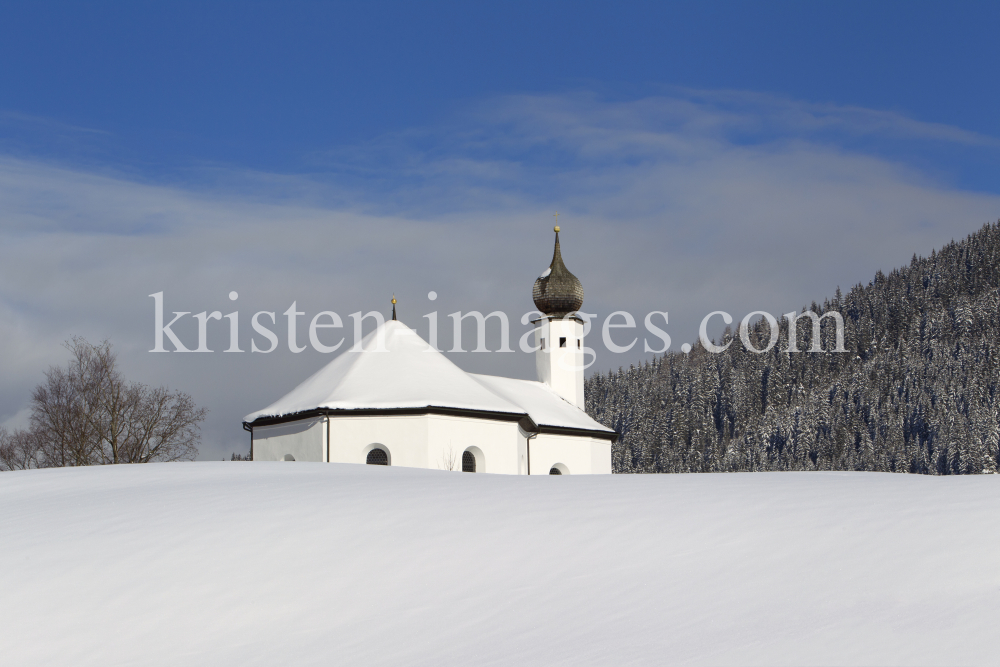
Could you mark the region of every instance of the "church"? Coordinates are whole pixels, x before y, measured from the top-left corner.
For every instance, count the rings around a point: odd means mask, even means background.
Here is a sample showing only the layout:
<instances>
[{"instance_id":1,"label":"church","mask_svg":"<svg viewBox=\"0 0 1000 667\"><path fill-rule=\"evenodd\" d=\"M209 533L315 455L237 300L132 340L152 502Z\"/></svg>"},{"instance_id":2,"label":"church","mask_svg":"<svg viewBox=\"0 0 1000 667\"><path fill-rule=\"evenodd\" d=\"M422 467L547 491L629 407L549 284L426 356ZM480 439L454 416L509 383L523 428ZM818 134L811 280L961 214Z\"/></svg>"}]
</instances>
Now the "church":
<instances>
[{"instance_id":1,"label":"church","mask_svg":"<svg viewBox=\"0 0 1000 667\"><path fill-rule=\"evenodd\" d=\"M393 317L361 340L360 350L345 351L277 402L246 417L242 426L251 433L251 452L253 461L305 461L351 463L522 475L611 474L611 446L618 434L593 420L584 410L584 323L576 314L584 302L581 282L567 270L560 252L559 227L555 227L555 247L551 264L534 283L533 300L539 313L534 336L538 382L465 372L400 321Z\"/></svg>"}]
</instances>

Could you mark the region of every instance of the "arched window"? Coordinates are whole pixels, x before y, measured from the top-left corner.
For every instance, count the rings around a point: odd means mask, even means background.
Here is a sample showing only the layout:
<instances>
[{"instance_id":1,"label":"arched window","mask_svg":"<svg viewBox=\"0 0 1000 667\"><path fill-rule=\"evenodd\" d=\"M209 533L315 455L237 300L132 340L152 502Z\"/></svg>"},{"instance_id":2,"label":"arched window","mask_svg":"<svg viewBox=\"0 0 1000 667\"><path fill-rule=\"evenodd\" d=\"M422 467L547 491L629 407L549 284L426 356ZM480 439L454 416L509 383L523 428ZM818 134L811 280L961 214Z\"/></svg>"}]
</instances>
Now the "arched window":
<instances>
[{"instance_id":1,"label":"arched window","mask_svg":"<svg viewBox=\"0 0 1000 667\"><path fill-rule=\"evenodd\" d=\"M294 456L290 454L285 454L282 460L285 461L295 461L295 460Z\"/></svg>"},{"instance_id":2,"label":"arched window","mask_svg":"<svg viewBox=\"0 0 1000 667\"><path fill-rule=\"evenodd\" d=\"M387 452L380 448L375 448L368 452L366 460L366 464L371 465L381 465L386 466L389 464Z\"/></svg>"},{"instance_id":3,"label":"arched window","mask_svg":"<svg viewBox=\"0 0 1000 667\"><path fill-rule=\"evenodd\" d=\"M558 468L554 467L552 467L549 472L549 475L562 475L562 473Z\"/></svg>"},{"instance_id":4,"label":"arched window","mask_svg":"<svg viewBox=\"0 0 1000 667\"><path fill-rule=\"evenodd\" d=\"M462 454L462 472L484 473L487 472L487 467L484 454L480 448L476 446L470 446Z\"/></svg>"}]
</instances>

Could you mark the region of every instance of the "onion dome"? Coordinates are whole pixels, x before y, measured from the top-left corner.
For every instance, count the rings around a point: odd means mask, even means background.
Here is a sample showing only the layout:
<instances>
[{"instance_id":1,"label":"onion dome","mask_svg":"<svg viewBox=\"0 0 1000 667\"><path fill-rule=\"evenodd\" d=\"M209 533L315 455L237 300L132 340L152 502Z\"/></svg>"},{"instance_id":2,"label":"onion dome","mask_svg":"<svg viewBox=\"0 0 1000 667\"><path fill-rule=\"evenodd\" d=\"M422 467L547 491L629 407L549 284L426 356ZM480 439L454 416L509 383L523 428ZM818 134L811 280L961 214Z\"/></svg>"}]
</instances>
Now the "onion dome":
<instances>
[{"instance_id":1,"label":"onion dome","mask_svg":"<svg viewBox=\"0 0 1000 667\"><path fill-rule=\"evenodd\" d=\"M565 267L561 254L559 236L560 229L557 225L554 229L556 234L553 258L549 268L535 281L533 288L533 298L536 308L547 316L563 317L568 314L578 311L582 306L584 294L581 282Z\"/></svg>"}]
</instances>

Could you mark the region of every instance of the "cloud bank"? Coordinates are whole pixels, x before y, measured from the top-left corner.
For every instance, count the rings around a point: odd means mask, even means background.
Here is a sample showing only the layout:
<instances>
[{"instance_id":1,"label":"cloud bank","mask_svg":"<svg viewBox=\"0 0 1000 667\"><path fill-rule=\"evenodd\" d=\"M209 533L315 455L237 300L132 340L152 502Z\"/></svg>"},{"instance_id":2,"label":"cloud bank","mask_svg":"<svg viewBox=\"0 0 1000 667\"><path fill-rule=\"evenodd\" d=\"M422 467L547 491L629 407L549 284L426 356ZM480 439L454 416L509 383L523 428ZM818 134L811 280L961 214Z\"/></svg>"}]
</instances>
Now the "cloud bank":
<instances>
[{"instance_id":1,"label":"cloud bank","mask_svg":"<svg viewBox=\"0 0 1000 667\"><path fill-rule=\"evenodd\" d=\"M550 261L552 213L560 211L564 258L586 288L585 310L603 317L613 311L669 310L673 349L695 340L701 316L724 309L738 319L751 310L787 312L873 277L1000 217L999 194L964 190L911 156L947 150L997 151L996 139L883 111L813 104L749 93L675 90L661 96L616 100L590 93L495 98L465 109L440 125L304 156L299 173L256 173L231 165L194 166L180 178L142 178L122 165L91 167L12 155L0 156L0 387L0 422L23 424L30 391L47 367L68 358L60 343L73 335L114 341L127 371L138 380L185 390L208 409L202 457L219 458L248 447L239 419L277 398L331 358L310 350L294 355L284 345L271 354L227 354L224 326L211 336L214 354L153 354L153 300L147 296L163 290L167 311L240 311L242 349L250 350L250 316L260 310L282 314L293 302L310 317L321 310L385 312L395 292L402 320L426 336L425 312L439 311L441 347L451 347L449 312L505 310L512 317L512 340L522 332L518 318L531 308L530 285ZM531 378L534 363L526 354L452 354L465 369ZM627 355L610 354L590 335L599 356L593 370L605 370L646 359L641 343ZM191 322L180 334L194 346L196 328Z\"/></svg>"}]
</instances>

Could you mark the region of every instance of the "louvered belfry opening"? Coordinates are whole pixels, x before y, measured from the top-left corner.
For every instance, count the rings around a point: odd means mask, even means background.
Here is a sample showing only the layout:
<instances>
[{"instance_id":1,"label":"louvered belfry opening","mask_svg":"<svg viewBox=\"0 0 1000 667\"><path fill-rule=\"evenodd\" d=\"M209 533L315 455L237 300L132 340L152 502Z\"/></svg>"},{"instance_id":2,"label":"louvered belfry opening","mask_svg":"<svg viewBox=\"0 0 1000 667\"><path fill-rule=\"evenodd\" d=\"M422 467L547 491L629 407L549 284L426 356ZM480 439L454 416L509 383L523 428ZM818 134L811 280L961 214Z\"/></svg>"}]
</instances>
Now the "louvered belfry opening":
<instances>
[{"instance_id":1,"label":"louvered belfry opening","mask_svg":"<svg viewBox=\"0 0 1000 667\"><path fill-rule=\"evenodd\" d=\"M469 451L464 451L462 458L462 471L476 473L476 462L475 455Z\"/></svg>"},{"instance_id":2,"label":"louvered belfry opening","mask_svg":"<svg viewBox=\"0 0 1000 667\"><path fill-rule=\"evenodd\" d=\"M366 464L373 465L379 465L388 466L388 456L386 451L379 448L374 448L368 454L366 460Z\"/></svg>"},{"instance_id":3,"label":"louvered belfry opening","mask_svg":"<svg viewBox=\"0 0 1000 667\"><path fill-rule=\"evenodd\" d=\"M554 467L550 469L549 474L550 475L560 475L562 474L560 470L558 468Z\"/></svg>"}]
</instances>

